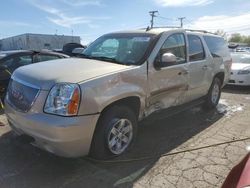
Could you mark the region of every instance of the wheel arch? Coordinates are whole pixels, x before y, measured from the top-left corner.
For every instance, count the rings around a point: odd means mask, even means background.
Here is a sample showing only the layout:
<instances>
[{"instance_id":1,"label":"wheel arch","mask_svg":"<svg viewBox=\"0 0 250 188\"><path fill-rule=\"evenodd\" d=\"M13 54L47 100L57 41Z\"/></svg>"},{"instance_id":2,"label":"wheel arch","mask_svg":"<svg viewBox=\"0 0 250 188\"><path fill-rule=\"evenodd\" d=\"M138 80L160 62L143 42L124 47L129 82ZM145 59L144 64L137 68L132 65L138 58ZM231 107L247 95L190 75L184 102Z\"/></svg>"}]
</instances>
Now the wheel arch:
<instances>
[{"instance_id":1,"label":"wheel arch","mask_svg":"<svg viewBox=\"0 0 250 188\"><path fill-rule=\"evenodd\" d=\"M129 107L135 114L137 118L139 117L140 113L141 105L141 101L139 96L130 96L122 98L121 98L117 100L112 102L113 103L110 103L103 108L101 112L101 115L106 111L112 107L113 106L120 106L120 105Z\"/></svg>"},{"instance_id":2,"label":"wheel arch","mask_svg":"<svg viewBox=\"0 0 250 188\"><path fill-rule=\"evenodd\" d=\"M221 86L225 85L224 84L225 74L224 72L219 72L215 74L213 80L216 78L218 78L221 82Z\"/></svg>"}]
</instances>

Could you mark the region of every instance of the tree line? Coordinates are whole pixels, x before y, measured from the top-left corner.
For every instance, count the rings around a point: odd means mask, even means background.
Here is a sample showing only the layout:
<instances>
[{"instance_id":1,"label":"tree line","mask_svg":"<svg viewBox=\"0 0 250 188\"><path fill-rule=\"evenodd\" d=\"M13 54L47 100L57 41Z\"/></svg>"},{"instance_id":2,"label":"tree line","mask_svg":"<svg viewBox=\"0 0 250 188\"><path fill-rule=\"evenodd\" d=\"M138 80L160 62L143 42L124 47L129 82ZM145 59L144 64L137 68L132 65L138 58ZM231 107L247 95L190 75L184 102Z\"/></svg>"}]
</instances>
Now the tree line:
<instances>
[{"instance_id":1,"label":"tree line","mask_svg":"<svg viewBox=\"0 0 250 188\"><path fill-rule=\"evenodd\" d=\"M249 36L243 35L242 35L239 33L235 33L233 34L228 38L228 42L242 43L246 43L246 44L250 45L250 34ZM219 35L225 38L226 40L227 38L226 32L225 32L222 30L218 30L215 32L218 36Z\"/></svg>"}]
</instances>

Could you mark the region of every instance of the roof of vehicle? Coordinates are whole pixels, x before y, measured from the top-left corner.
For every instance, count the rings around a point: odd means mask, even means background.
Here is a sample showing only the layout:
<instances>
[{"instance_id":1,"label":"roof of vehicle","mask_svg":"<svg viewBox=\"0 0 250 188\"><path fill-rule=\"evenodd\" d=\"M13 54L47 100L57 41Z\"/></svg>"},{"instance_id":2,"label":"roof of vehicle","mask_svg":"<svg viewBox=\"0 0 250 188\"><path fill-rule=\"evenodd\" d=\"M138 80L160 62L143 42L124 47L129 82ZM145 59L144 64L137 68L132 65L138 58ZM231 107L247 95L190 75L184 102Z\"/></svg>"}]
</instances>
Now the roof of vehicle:
<instances>
[{"instance_id":1,"label":"roof of vehicle","mask_svg":"<svg viewBox=\"0 0 250 188\"><path fill-rule=\"evenodd\" d=\"M0 51L0 55L4 55L2 54L8 55L17 53L21 53L32 52L28 50L11 50L9 51Z\"/></svg>"},{"instance_id":2,"label":"roof of vehicle","mask_svg":"<svg viewBox=\"0 0 250 188\"><path fill-rule=\"evenodd\" d=\"M61 56L65 57L69 57L69 56L64 54L51 51L47 50L36 51L34 50L12 50L10 51L0 51L0 58L2 58L9 55L21 53L35 53L33 52L38 53L49 54Z\"/></svg>"},{"instance_id":3,"label":"roof of vehicle","mask_svg":"<svg viewBox=\"0 0 250 188\"><path fill-rule=\"evenodd\" d=\"M122 31L114 32L115 33L141 33L156 34L156 35L160 34L164 32L172 31L181 32L185 31L189 33L204 34L202 35L216 36L221 37L217 35L211 32L210 32L203 30L186 29L181 28L177 27L155 27L153 28L145 28L133 30Z\"/></svg>"}]
</instances>

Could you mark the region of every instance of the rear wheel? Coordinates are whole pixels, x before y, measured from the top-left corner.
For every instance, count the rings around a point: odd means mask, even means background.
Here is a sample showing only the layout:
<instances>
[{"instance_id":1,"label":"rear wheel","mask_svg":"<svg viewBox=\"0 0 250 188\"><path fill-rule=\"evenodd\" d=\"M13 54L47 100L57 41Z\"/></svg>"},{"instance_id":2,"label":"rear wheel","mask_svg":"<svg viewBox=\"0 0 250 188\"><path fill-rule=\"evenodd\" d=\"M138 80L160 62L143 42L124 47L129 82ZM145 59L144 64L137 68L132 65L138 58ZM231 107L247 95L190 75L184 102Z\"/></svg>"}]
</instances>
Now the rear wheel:
<instances>
[{"instance_id":1,"label":"rear wheel","mask_svg":"<svg viewBox=\"0 0 250 188\"><path fill-rule=\"evenodd\" d=\"M135 138L137 131L137 119L134 112L129 108L125 106L113 106L102 114L98 122L93 138L90 152L90 156L97 159L106 159L121 155L128 150L131 146Z\"/></svg>"},{"instance_id":2,"label":"rear wheel","mask_svg":"<svg viewBox=\"0 0 250 188\"><path fill-rule=\"evenodd\" d=\"M208 109L212 109L216 107L219 101L221 94L221 82L219 78L215 77L211 86L207 95L206 101L204 105L205 108Z\"/></svg>"}]
</instances>

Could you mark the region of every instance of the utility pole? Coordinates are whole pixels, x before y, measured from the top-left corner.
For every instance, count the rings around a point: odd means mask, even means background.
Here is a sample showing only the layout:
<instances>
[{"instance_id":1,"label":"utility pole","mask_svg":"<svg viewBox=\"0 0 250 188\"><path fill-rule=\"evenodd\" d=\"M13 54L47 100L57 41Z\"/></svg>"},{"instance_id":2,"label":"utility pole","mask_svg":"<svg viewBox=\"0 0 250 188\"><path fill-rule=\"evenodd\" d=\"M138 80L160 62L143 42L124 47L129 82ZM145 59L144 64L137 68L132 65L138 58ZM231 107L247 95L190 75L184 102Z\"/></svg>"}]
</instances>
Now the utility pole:
<instances>
[{"instance_id":1,"label":"utility pole","mask_svg":"<svg viewBox=\"0 0 250 188\"><path fill-rule=\"evenodd\" d=\"M187 17L179 17L178 20L180 20L180 27L183 28L183 20Z\"/></svg>"},{"instance_id":2,"label":"utility pole","mask_svg":"<svg viewBox=\"0 0 250 188\"><path fill-rule=\"evenodd\" d=\"M151 24L151 28L153 28L154 22L154 17L156 17L156 15L155 14L159 12L157 11L150 11L149 13L151 17L151 22L150 20Z\"/></svg>"}]
</instances>

